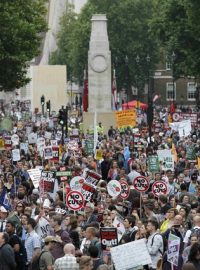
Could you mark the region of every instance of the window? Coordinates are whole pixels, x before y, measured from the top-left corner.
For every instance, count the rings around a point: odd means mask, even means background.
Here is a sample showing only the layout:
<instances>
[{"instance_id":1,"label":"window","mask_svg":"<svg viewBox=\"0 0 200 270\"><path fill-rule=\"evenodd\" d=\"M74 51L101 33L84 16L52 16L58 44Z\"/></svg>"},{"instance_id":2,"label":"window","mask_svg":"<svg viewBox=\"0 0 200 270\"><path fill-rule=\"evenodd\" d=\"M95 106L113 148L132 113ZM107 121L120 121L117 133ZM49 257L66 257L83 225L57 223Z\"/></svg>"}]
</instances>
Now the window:
<instances>
[{"instance_id":1,"label":"window","mask_svg":"<svg viewBox=\"0 0 200 270\"><path fill-rule=\"evenodd\" d=\"M196 83L192 82L189 82L187 85L187 99L190 101L194 101L196 98Z\"/></svg>"},{"instance_id":2,"label":"window","mask_svg":"<svg viewBox=\"0 0 200 270\"><path fill-rule=\"evenodd\" d=\"M176 84L175 82L173 87L173 82L169 82L168 84L167 82L166 89L166 100L170 101L171 100L176 100ZM173 94L173 89L174 91L174 97Z\"/></svg>"},{"instance_id":3,"label":"window","mask_svg":"<svg viewBox=\"0 0 200 270\"><path fill-rule=\"evenodd\" d=\"M166 62L166 70L171 70L172 66L172 63L170 62Z\"/></svg>"}]
</instances>

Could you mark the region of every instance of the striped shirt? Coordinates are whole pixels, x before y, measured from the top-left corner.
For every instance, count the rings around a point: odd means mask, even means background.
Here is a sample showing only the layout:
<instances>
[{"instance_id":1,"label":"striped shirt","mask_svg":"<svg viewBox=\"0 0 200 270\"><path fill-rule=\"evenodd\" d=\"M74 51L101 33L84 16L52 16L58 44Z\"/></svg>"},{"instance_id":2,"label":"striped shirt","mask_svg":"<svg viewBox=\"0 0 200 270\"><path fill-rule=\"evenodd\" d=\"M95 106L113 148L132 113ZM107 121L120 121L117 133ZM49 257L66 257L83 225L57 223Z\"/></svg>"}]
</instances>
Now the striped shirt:
<instances>
[{"instance_id":1,"label":"striped shirt","mask_svg":"<svg viewBox=\"0 0 200 270\"><path fill-rule=\"evenodd\" d=\"M27 261L30 262L31 262L33 255L35 249L40 248L41 248L41 242L40 238L37 233L33 230L31 233L27 233L27 235L25 241L25 246L27 254Z\"/></svg>"},{"instance_id":2,"label":"striped shirt","mask_svg":"<svg viewBox=\"0 0 200 270\"><path fill-rule=\"evenodd\" d=\"M73 255L67 254L65 256L60 258L56 260L54 266L54 270L79 270L79 266L77 262L75 257Z\"/></svg>"}]
</instances>

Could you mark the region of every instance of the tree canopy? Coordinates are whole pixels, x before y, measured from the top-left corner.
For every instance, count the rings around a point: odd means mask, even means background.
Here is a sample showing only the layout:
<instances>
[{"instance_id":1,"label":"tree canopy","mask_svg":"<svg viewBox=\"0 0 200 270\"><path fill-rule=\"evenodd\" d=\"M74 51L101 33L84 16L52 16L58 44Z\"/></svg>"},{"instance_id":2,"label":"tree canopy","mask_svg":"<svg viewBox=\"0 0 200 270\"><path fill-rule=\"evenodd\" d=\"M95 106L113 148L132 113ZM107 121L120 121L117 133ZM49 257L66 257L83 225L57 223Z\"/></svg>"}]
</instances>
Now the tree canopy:
<instances>
[{"instance_id":1,"label":"tree canopy","mask_svg":"<svg viewBox=\"0 0 200 270\"><path fill-rule=\"evenodd\" d=\"M29 81L26 76L26 72L28 64L34 57L38 55L41 39L41 33L46 30L46 11L45 4L46 0L30 0L26 1L22 0L11 0L13 1L2 0L0 3L0 30L1 28L0 35L0 90L10 91L23 86Z\"/></svg>"},{"instance_id":2,"label":"tree canopy","mask_svg":"<svg viewBox=\"0 0 200 270\"><path fill-rule=\"evenodd\" d=\"M128 88L132 85L138 86L138 80L142 88L147 79L148 70L153 66L156 61L157 42L154 37L151 36L149 22L152 17L153 9L153 1L145 0L100 0L89 0L79 15L74 14L71 7L68 6L67 10L61 22L61 30L58 37L58 50L53 54L51 63L56 64L67 64L69 77L74 76L80 82L83 78L83 71L87 66L89 43L91 28L91 19L93 14L106 14L108 21L108 32L112 57L112 63L116 69L117 81L118 87L122 88L123 87ZM151 60L147 66L146 58L148 54ZM138 54L141 60L137 63L136 58ZM125 59L129 60L126 63Z\"/></svg>"},{"instance_id":3,"label":"tree canopy","mask_svg":"<svg viewBox=\"0 0 200 270\"><path fill-rule=\"evenodd\" d=\"M164 48L166 52L170 53L174 52L176 56L175 61L175 70L176 76L193 76L199 79L200 75L200 22L198 18L198 15L200 11L200 0L155 0L157 1L154 15L152 21L152 26L153 30L157 37L160 42L160 46Z\"/></svg>"}]
</instances>

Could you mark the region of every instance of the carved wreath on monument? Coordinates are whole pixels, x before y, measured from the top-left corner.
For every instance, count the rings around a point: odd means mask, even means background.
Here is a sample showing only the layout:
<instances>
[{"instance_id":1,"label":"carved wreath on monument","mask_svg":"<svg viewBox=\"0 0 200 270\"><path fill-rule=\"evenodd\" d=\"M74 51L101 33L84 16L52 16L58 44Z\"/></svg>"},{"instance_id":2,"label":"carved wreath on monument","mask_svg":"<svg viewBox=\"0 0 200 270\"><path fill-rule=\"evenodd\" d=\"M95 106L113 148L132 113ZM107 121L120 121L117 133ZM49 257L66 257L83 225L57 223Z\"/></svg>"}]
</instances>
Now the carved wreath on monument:
<instances>
[{"instance_id":1,"label":"carved wreath on monument","mask_svg":"<svg viewBox=\"0 0 200 270\"><path fill-rule=\"evenodd\" d=\"M90 65L93 70L94 71L100 73L104 72L108 67L108 63L107 58L105 55L101 54L96 54L92 56L90 61Z\"/></svg>"}]
</instances>

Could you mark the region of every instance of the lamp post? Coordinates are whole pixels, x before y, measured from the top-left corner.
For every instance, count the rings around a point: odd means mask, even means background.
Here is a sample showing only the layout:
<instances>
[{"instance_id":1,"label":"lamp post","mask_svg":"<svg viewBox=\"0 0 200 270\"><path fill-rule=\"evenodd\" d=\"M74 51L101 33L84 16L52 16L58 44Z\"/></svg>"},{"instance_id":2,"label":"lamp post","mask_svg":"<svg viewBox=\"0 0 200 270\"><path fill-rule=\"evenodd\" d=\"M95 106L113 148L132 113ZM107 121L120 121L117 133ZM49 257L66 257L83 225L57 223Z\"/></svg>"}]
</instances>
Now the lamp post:
<instances>
[{"instance_id":1,"label":"lamp post","mask_svg":"<svg viewBox=\"0 0 200 270\"><path fill-rule=\"evenodd\" d=\"M173 88L173 103L175 100L175 91L174 76L174 64L176 55L175 54L173 50L171 57L172 65L172 78L173 86L172 84Z\"/></svg>"},{"instance_id":2,"label":"lamp post","mask_svg":"<svg viewBox=\"0 0 200 270\"><path fill-rule=\"evenodd\" d=\"M149 137L150 143L151 145L152 139L152 126L154 117L153 100L151 88L150 81L150 66L149 68L150 61L151 59L149 55L148 56L147 54L146 59L148 66L148 78L147 76L148 84L148 102L147 117L147 121L149 133Z\"/></svg>"},{"instance_id":3,"label":"lamp post","mask_svg":"<svg viewBox=\"0 0 200 270\"><path fill-rule=\"evenodd\" d=\"M137 110L139 107L139 91L138 78L136 83L137 91ZM136 56L136 61L137 65L139 65L140 59L139 55Z\"/></svg>"},{"instance_id":4,"label":"lamp post","mask_svg":"<svg viewBox=\"0 0 200 270\"><path fill-rule=\"evenodd\" d=\"M126 74L126 84L127 88L126 86L126 91L127 99L126 97L127 104L128 106L129 98L129 70L128 66L129 60L127 55L125 56L125 60Z\"/></svg>"}]
</instances>

